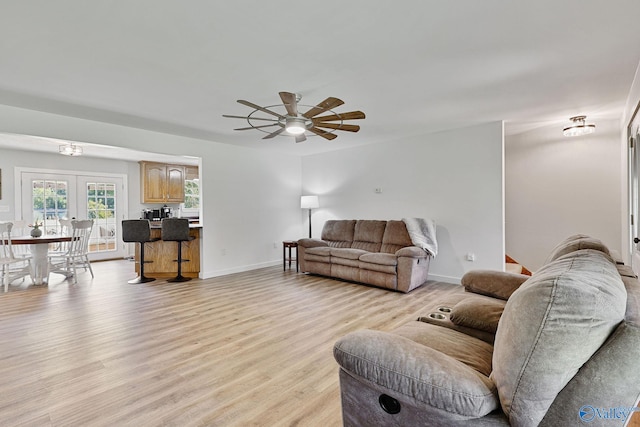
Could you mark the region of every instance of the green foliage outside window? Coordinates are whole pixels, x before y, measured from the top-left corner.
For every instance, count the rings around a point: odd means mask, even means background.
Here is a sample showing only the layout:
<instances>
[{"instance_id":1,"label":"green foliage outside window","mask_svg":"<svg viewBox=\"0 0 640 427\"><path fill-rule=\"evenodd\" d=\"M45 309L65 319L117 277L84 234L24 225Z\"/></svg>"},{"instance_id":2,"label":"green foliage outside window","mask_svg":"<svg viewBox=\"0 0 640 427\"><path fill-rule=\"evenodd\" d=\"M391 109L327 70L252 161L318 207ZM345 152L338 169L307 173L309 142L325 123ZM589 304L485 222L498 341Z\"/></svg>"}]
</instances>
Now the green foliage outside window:
<instances>
[{"instance_id":1,"label":"green foliage outside window","mask_svg":"<svg viewBox=\"0 0 640 427\"><path fill-rule=\"evenodd\" d=\"M200 194L199 193L199 182L194 180L185 180L185 194L184 209L199 209Z\"/></svg>"}]
</instances>

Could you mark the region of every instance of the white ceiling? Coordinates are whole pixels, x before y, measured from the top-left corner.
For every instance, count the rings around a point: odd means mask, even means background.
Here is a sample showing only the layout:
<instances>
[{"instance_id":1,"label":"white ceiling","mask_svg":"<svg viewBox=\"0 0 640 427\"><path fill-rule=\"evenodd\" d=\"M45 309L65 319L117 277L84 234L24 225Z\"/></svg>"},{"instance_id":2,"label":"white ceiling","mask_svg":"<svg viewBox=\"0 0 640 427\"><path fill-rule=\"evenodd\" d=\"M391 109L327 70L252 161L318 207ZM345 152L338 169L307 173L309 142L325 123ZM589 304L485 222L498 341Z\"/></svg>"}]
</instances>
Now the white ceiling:
<instances>
[{"instance_id":1,"label":"white ceiling","mask_svg":"<svg viewBox=\"0 0 640 427\"><path fill-rule=\"evenodd\" d=\"M505 120L508 134L545 124L558 123L559 133L573 115L586 114L590 122L620 118L640 57L640 0L534 0L398 0L391 2L356 0L328 0L313 3L297 0L181 0L86 1L4 0L0 15L0 103L249 147L267 147L301 155L424 134L491 121ZM237 119L222 118L222 114L247 115L251 109L236 102L240 98L265 106L280 103L278 91L300 92L303 104L313 105L332 95L346 101L337 111L363 110L367 116L359 133L341 132L333 142L315 136L297 145L291 137L281 136L264 142L259 131L233 131L247 123Z\"/></svg>"}]
</instances>

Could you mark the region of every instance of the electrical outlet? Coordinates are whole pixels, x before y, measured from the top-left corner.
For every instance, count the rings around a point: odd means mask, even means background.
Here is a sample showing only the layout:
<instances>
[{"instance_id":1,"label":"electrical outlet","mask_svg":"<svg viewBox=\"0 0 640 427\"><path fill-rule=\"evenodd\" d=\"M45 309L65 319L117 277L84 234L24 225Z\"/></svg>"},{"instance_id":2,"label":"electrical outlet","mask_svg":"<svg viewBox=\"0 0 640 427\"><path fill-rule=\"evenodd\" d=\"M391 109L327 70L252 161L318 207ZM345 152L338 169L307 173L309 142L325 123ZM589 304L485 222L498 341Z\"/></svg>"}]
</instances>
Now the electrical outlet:
<instances>
[{"instance_id":1,"label":"electrical outlet","mask_svg":"<svg viewBox=\"0 0 640 427\"><path fill-rule=\"evenodd\" d=\"M475 254L471 252L468 252L466 255L466 260L470 262L474 262L475 260Z\"/></svg>"},{"instance_id":2,"label":"electrical outlet","mask_svg":"<svg viewBox=\"0 0 640 427\"><path fill-rule=\"evenodd\" d=\"M275 241L273 243L273 248L276 249L278 248L278 243L279 242Z\"/></svg>"},{"instance_id":3,"label":"electrical outlet","mask_svg":"<svg viewBox=\"0 0 640 427\"><path fill-rule=\"evenodd\" d=\"M381 194L382 192L382 188L378 187L374 189L374 190L376 194Z\"/></svg>"}]
</instances>

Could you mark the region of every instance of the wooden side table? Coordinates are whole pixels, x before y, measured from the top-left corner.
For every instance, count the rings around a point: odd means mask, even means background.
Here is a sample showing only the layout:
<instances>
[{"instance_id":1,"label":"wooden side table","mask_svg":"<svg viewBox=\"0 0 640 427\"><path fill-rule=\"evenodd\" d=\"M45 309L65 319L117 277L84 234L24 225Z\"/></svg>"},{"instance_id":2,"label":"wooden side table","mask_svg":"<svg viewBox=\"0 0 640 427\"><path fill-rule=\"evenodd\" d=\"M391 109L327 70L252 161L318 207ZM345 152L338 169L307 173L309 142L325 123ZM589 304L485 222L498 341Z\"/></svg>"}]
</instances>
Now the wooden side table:
<instances>
[{"instance_id":1,"label":"wooden side table","mask_svg":"<svg viewBox=\"0 0 640 427\"><path fill-rule=\"evenodd\" d=\"M296 249L295 250L296 272L300 271L299 270L298 257L298 252L297 248L298 246L297 241L286 240L288 241L283 241L283 271L286 271L287 261L290 269L291 268L292 256L292 248ZM286 251L288 248L288 258L286 252Z\"/></svg>"}]
</instances>

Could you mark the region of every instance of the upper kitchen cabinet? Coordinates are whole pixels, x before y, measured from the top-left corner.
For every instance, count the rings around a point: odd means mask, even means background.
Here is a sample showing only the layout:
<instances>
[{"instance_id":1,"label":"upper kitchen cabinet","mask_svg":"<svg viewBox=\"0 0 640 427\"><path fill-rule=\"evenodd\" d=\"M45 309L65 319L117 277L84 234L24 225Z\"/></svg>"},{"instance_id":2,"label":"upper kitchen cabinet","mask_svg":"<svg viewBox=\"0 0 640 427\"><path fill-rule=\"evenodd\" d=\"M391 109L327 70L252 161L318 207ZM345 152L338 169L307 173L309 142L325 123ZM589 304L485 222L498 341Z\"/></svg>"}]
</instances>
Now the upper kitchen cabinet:
<instances>
[{"instance_id":1,"label":"upper kitchen cabinet","mask_svg":"<svg viewBox=\"0 0 640 427\"><path fill-rule=\"evenodd\" d=\"M184 203L185 166L169 164L140 161L141 169L141 187L142 203Z\"/></svg>"}]
</instances>

